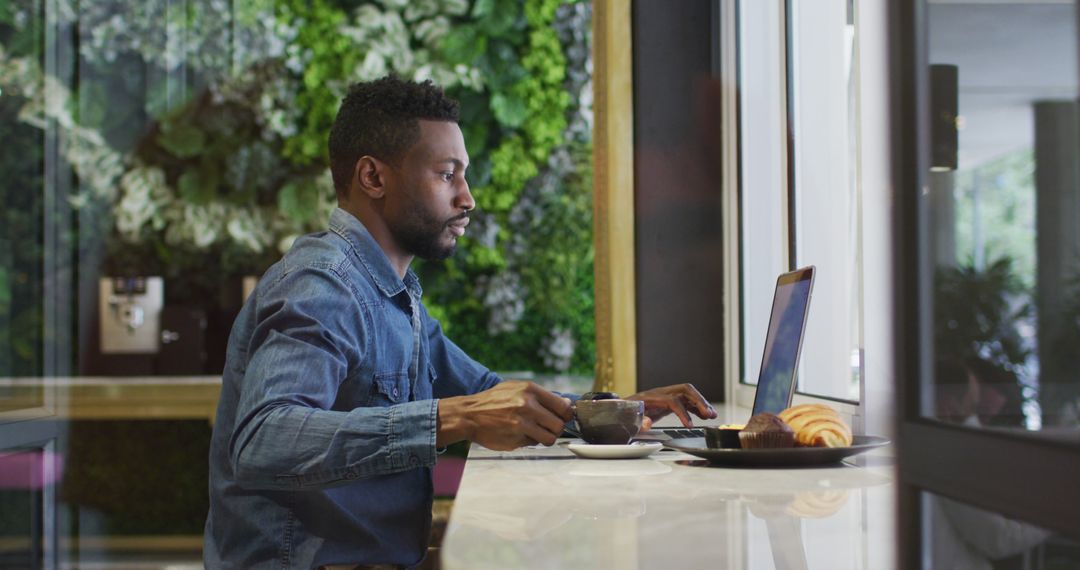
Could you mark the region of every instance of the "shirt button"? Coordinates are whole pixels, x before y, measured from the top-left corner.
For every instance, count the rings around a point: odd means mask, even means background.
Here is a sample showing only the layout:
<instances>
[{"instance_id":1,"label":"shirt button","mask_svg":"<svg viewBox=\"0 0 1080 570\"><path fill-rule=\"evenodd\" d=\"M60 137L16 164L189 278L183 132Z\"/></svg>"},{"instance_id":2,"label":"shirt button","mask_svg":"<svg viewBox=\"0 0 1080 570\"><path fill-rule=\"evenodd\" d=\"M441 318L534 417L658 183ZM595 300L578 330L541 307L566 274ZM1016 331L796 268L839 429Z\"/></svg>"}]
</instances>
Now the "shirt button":
<instances>
[{"instance_id":1,"label":"shirt button","mask_svg":"<svg viewBox=\"0 0 1080 570\"><path fill-rule=\"evenodd\" d=\"M357 475L355 471L349 470L348 472L347 470L345 477L350 480L358 478L357 477Z\"/></svg>"},{"instance_id":2,"label":"shirt button","mask_svg":"<svg viewBox=\"0 0 1080 570\"><path fill-rule=\"evenodd\" d=\"M396 398L399 397L399 389L395 387L392 391L392 395Z\"/></svg>"},{"instance_id":3,"label":"shirt button","mask_svg":"<svg viewBox=\"0 0 1080 570\"><path fill-rule=\"evenodd\" d=\"M418 457L414 455L411 455L409 461L410 465L414 466L418 466L420 463L420 461Z\"/></svg>"}]
</instances>

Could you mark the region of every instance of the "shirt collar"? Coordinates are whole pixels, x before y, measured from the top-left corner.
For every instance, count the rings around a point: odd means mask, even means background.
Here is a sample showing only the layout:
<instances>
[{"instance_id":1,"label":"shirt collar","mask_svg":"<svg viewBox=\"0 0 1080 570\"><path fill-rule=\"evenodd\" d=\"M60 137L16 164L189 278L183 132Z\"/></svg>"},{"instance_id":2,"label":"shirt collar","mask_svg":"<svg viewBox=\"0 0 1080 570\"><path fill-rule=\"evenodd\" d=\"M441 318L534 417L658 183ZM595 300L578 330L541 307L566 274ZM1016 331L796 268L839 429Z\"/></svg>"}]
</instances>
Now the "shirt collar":
<instances>
[{"instance_id":1,"label":"shirt collar","mask_svg":"<svg viewBox=\"0 0 1080 570\"><path fill-rule=\"evenodd\" d=\"M407 289L411 296L418 298L423 294L417 275L408 268L404 280L399 277L385 253L360 220L350 213L340 208L335 208L331 214L329 222L329 229L340 236L348 242L365 270L380 291L385 295L392 298Z\"/></svg>"}]
</instances>

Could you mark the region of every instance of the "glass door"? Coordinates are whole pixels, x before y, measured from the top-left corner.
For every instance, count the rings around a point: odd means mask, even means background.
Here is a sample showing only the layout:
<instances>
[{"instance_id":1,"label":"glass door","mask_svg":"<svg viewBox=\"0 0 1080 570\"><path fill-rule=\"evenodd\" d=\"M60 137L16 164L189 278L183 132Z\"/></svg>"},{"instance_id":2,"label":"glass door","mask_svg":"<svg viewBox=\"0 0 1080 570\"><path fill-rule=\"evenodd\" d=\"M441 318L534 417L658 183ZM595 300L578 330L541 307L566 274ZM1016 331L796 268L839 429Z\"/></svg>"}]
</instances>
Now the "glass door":
<instances>
[{"instance_id":1,"label":"glass door","mask_svg":"<svg viewBox=\"0 0 1080 570\"><path fill-rule=\"evenodd\" d=\"M1080 564L1080 519L1073 510L1080 497L1075 475L1080 470L1080 374L1077 358L1080 335L1080 126L1078 119L1078 18L1076 2L918 2L890 5L896 245L896 366L901 528L904 567L1065 568Z\"/></svg>"}]
</instances>

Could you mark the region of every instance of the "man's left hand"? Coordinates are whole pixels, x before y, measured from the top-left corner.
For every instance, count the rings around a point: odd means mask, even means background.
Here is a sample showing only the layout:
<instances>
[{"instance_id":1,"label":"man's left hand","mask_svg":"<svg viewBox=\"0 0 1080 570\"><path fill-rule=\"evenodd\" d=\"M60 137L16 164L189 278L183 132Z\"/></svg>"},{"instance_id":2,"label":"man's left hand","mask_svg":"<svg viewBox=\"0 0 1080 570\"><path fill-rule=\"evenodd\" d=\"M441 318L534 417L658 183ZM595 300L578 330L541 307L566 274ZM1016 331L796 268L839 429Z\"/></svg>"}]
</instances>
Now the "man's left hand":
<instances>
[{"instance_id":1,"label":"man's left hand","mask_svg":"<svg viewBox=\"0 0 1080 570\"><path fill-rule=\"evenodd\" d=\"M626 400L639 400L645 402L645 413L646 417L641 429L650 429L653 422L673 412L687 429L694 426L689 414L692 413L703 419L712 419L717 417L717 412L704 398L692 384L687 383L652 389L627 397Z\"/></svg>"}]
</instances>

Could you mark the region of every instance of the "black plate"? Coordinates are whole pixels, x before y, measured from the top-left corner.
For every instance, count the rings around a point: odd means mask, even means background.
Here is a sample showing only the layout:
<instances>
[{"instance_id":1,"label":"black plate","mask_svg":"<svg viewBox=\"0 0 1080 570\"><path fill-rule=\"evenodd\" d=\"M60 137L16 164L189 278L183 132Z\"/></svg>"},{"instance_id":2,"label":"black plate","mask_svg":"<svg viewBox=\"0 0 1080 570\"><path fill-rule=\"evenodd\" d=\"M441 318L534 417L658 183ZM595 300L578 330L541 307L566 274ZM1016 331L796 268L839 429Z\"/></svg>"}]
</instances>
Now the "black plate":
<instances>
[{"instance_id":1,"label":"black plate","mask_svg":"<svg viewBox=\"0 0 1080 570\"><path fill-rule=\"evenodd\" d=\"M879 436L855 435L851 446L834 448L814 447L803 447L772 449L717 449L707 447L703 437L674 439L664 442L665 446L674 449L706 459L713 464L735 466L787 467L821 465L836 463L848 457L868 451L889 444L889 440Z\"/></svg>"}]
</instances>

